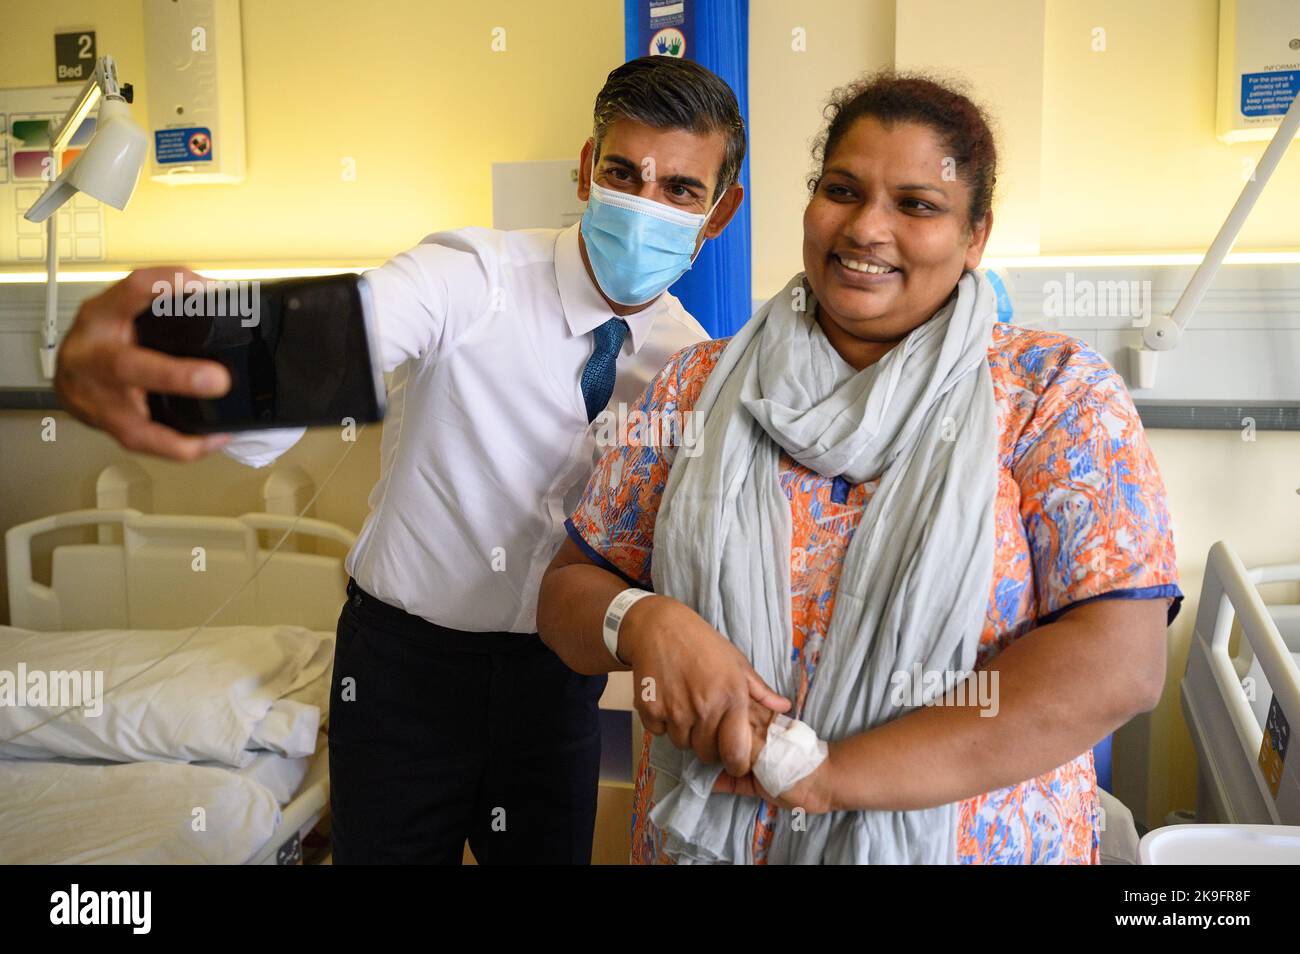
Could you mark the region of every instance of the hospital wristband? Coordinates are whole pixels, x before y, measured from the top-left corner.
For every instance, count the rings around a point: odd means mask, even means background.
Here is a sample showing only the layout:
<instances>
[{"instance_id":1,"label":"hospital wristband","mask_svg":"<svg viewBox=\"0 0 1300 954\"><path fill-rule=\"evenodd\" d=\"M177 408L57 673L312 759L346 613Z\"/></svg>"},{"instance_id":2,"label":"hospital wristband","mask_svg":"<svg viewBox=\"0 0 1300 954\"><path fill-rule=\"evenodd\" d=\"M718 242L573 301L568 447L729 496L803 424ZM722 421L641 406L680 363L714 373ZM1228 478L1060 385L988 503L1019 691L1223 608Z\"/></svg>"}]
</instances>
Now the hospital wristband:
<instances>
[{"instance_id":1,"label":"hospital wristband","mask_svg":"<svg viewBox=\"0 0 1300 954\"><path fill-rule=\"evenodd\" d=\"M603 637L606 648L614 659L623 665L630 665L617 653L619 628L628 609L642 598L653 596L655 593L635 588L628 588L616 595L605 611L603 625Z\"/></svg>"}]
</instances>

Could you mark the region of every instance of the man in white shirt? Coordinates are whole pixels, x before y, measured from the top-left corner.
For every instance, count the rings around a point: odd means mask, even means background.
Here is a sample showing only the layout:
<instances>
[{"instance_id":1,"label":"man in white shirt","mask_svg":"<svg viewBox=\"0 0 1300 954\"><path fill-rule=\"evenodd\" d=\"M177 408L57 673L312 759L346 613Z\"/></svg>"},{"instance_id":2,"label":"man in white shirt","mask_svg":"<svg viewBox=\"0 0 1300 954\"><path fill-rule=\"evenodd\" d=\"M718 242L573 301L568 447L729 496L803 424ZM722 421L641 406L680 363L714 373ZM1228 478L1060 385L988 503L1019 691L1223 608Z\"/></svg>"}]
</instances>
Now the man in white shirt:
<instances>
[{"instance_id":1,"label":"man in white shirt","mask_svg":"<svg viewBox=\"0 0 1300 954\"><path fill-rule=\"evenodd\" d=\"M371 510L345 565L352 578L338 627L329 740L335 863L459 862L466 839L480 863L586 863L590 859L600 753L597 703L607 677L573 673L536 637L536 597L541 576L565 535L564 521L585 486L597 451L595 417L609 405L631 404L671 354L708 336L665 289L687 269L704 241L721 233L744 197L737 178L746 147L743 123L732 91L714 74L687 60L646 56L611 72L595 103L594 135L582 148L578 194L589 203L582 222L564 230L499 231L475 228L439 233L364 275L376 312L384 370L393 372L382 442L381 475L369 498ZM125 448L192 460L220 446L245 464L267 465L301 436L302 429L205 438L179 434L148 419L144 391L217 397L230 387L224 367L171 357L134 346L131 319L150 303L153 284L177 269L139 270L83 306L60 351L56 387L71 414L112 434Z\"/></svg>"}]
</instances>

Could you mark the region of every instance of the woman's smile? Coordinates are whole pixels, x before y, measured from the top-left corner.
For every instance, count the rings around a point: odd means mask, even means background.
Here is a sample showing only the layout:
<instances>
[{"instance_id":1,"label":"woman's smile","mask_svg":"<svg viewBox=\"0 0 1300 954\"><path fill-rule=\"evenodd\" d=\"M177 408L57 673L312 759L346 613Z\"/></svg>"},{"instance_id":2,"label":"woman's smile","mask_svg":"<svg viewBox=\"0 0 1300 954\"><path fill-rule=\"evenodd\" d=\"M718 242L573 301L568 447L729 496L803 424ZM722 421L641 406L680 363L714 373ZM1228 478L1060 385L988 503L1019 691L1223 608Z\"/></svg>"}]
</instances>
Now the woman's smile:
<instances>
[{"instance_id":1,"label":"woman's smile","mask_svg":"<svg viewBox=\"0 0 1300 954\"><path fill-rule=\"evenodd\" d=\"M893 284L902 280L903 273L898 267L876 256L850 251L831 252L829 257L833 263L832 273L834 279L850 287L874 290L883 285Z\"/></svg>"}]
</instances>

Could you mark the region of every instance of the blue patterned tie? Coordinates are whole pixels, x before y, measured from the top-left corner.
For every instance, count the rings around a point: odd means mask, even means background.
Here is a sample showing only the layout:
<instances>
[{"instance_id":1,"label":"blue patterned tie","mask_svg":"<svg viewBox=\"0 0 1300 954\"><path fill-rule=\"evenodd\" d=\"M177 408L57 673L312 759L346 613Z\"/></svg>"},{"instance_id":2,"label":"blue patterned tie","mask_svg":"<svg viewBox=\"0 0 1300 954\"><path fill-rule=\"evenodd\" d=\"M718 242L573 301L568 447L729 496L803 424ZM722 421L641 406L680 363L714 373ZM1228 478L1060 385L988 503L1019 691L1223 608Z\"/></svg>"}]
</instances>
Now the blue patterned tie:
<instances>
[{"instance_id":1,"label":"blue patterned tie","mask_svg":"<svg viewBox=\"0 0 1300 954\"><path fill-rule=\"evenodd\" d=\"M616 374L616 361L629 327L623 319L615 317L605 322L593 331L594 345L593 352L583 372L581 379L581 388L585 403L589 424L606 407L613 392Z\"/></svg>"}]
</instances>

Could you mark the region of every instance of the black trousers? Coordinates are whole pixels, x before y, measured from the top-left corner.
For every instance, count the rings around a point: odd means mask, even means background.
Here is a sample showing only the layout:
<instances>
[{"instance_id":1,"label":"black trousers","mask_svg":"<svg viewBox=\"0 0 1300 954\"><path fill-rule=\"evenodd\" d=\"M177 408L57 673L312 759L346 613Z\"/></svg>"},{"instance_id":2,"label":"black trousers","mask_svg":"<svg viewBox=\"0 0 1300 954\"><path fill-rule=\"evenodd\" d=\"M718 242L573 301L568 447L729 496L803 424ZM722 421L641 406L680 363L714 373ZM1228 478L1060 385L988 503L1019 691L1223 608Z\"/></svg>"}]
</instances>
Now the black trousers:
<instances>
[{"instance_id":1,"label":"black trousers","mask_svg":"<svg viewBox=\"0 0 1300 954\"><path fill-rule=\"evenodd\" d=\"M597 703L608 677L575 674L535 635L463 632L442 628L375 599L351 582L338 624L328 732L334 864L460 863L466 839L480 864L589 864L591 856L600 755Z\"/></svg>"}]
</instances>

